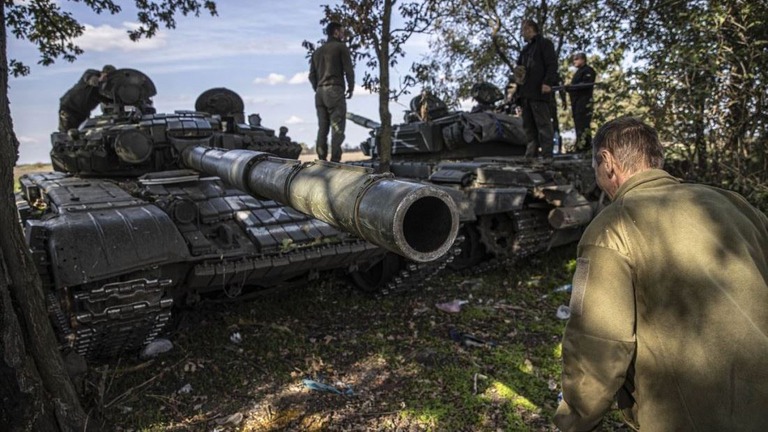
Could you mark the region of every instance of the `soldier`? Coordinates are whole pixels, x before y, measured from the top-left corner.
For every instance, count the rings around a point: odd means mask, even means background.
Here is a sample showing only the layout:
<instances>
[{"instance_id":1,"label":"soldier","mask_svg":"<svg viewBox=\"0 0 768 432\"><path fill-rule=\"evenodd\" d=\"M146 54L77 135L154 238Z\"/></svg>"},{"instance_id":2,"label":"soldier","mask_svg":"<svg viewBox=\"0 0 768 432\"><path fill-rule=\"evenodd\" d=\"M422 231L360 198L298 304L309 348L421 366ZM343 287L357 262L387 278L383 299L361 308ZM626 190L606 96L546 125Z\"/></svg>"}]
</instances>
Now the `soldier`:
<instances>
[{"instance_id":1,"label":"soldier","mask_svg":"<svg viewBox=\"0 0 768 432\"><path fill-rule=\"evenodd\" d=\"M563 398L553 420L561 431L583 431L595 429L615 398L628 424L643 431L756 431L768 430L768 368L768 240L768 218L736 193L700 184L685 184L661 170L664 152L655 130L634 117L621 117L600 127L593 141L593 165L598 185L614 201L591 222L580 241L570 303L571 314L562 343L563 368L562 383Z\"/></svg>"},{"instance_id":2,"label":"soldier","mask_svg":"<svg viewBox=\"0 0 768 432\"><path fill-rule=\"evenodd\" d=\"M90 116L91 112L99 103L111 101L108 98L100 94L99 90L102 83L106 81L107 75L116 69L111 65L105 65L100 72L93 69L88 69L77 83L60 98L59 123L59 132L65 132L71 129L75 129Z\"/></svg>"},{"instance_id":3,"label":"soldier","mask_svg":"<svg viewBox=\"0 0 768 432\"><path fill-rule=\"evenodd\" d=\"M587 58L585 53L575 53L572 58L573 64L577 69L567 90L570 95L571 103L576 135L576 139L575 150L585 152L591 150L591 138L590 127L593 111L593 86L588 86L595 83L595 70L587 64Z\"/></svg>"},{"instance_id":4,"label":"soldier","mask_svg":"<svg viewBox=\"0 0 768 432\"><path fill-rule=\"evenodd\" d=\"M539 34L539 28L537 23L531 20L524 20L522 24L522 35L527 43L523 48L517 62L515 77L517 83L522 109L523 122L528 142L526 157L540 156L546 161L552 161L554 133L550 106L552 87L556 85L558 80L557 61L553 43L548 39Z\"/></svg>"},{"instance_id":5,"label":"soldier","mask_svg":"<svg viewBox=\"0 0 768 432\"><path fill-rule=\"evenodd\" d=\"M345 96L345 77L347 86L346 93L346 99L351 98L354 90L354 73L349 48L344 44L345 30L341 24L334 22L330 22L326 29L328 40L313 53L310 64L309 80L315 93L315 103L318 120L318 131L316 145L317 154L319 159L326 160L328 153L327 139L330 128L331 134L331 162L340 162L342 151L341 146L345 138L346 105Z\"/></svg>"}]
</instances>

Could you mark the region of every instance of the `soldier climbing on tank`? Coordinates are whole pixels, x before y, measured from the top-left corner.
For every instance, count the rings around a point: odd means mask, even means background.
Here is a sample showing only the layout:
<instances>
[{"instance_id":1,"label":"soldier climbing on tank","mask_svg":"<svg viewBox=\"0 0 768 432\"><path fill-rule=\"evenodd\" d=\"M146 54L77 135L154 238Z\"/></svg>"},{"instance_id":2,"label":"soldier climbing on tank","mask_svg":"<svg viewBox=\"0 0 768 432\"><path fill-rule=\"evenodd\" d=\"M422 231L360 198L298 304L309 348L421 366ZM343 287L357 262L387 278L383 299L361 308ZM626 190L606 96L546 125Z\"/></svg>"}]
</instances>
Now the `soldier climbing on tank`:
<instances>
[{"instance_id":1,"label":"soldier climbing on tank","mask_svg":"<svg viewBox=\"0 0 768 432\"><path fill-rule=\"evenodd\" d=\"M87 69L80 80L62 96L60 100L59 119L59 132L66 132L71 129L77 129L81 123L89 117L91 112L99 103L111 101L100 93L100 87L106 80L108 75L117 69L111 65L105 65L100 72L94 69Z\"/></svg>"}]
</instances>

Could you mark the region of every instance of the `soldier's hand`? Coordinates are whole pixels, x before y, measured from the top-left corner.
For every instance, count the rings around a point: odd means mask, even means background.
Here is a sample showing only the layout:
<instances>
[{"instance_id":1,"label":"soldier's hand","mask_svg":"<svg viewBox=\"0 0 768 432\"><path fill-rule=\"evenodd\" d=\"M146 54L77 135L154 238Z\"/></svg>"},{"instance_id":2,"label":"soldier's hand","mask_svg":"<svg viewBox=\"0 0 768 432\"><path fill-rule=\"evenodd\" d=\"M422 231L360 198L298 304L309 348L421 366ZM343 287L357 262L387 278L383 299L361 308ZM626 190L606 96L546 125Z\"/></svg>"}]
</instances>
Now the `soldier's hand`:
<instances>
[{"instance_id":1,"label":"soldier's hand","mask_svg":"<svg viewBox=\"0 0 768 432\"><path fill-rule=\"evenodd\" d=\"M551 93L552 90L550 86L546 84L542 84L541 90L542 94L547 94Z\"/></svg>"},{"instance_id":2,"label":"soldier's hand","mask_svg":"<svg viewBox=\"0 0 768 432\"><path fill-rule=\"evenodd\" d=\"M349 89L348 89L346 93L346 97L347 99L351 99L353 94L353 89L351 88Z\"/></svg>"}]
</instances>

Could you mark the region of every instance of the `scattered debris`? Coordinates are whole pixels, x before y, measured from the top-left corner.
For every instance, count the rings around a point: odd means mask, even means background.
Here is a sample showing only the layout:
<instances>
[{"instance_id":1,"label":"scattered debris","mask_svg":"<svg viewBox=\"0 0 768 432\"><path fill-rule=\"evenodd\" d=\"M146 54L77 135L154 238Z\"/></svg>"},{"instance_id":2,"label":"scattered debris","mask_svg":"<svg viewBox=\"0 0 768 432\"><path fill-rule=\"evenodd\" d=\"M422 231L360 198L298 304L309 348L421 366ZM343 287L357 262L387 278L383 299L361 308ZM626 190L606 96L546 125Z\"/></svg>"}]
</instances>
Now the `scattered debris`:
<instances>
[{"instance_id":1,"label":"scattered debris","mask_svg":"<svg viewBox=\"0 0 768 432\"><path fill-rule=\"evenodd\" d=\"M191 393L193 388L192 387L189 383L185 385L180 389L178 391L179 394L187 394Z\"/></svg>"},{"instance_id":2,"label":"scattered debris","mask_svg":"<svg viewBox=\"0 0 768 432\"><path fill-rule=\"evenodd\" d=\"M173 344L170 340L163 338L157 338L145 346L143 350L141 351L140 356L141 359L146 359L153 358L161 354L169 351L173 348Z\"/></svg>"},{"instance_id":3,"label":"scattered debris","mask_svg":"<svg viewBox=\"0 0 768 432\"><path fill-rule=\"evenodd\" d=\"M460 284L460 288L465 289L474 289L482 285L483 281L482 279L467 279L469 280L465 280Z\"/></svg>"},{"instance_id":4,"label":"scattered debris","mask_svg":"<svg viewBox=\"0 0 768 432\"><path fill-rule=\"evenodd\" d=\"M569 293L572 292L572 284L564 284L566 285L562 285L554 289L553 292L557 293L561 292L565 292Z\"/></svg>"},{"instance_id":5,"label":"scattered debris","mask_svg":"<svg viewBox=\"0 0 768 432\"><path fill-rule=\"evenodd\" d=\"M242 337L240 333L241 332L235 332L231 333L229 338L232 343L236 344L240 344L242 341Z\"/></svg>"},{"instance_id":6,"label":"scattered debris","mask_svg":"<svg viewBox=\"0 0 768 432\"><path fill-rule=\"evenodd\" d=\"M460 300L456 299L450 302L440 303L435 304L436 308L442 311L450 313L456 313L460 312L463 305L469 302L466 300Z\"/></svg>"},{"instance_id":7,"label":"scattered debris","mask_svg":"<svg viewBox=\"0 0 768 432\"><path fill-rule=\"evenodd\" d=\"M494 342L490 341L485 341L474 336L470 334L461 332L455 329L450 329L450 335L451 339L465 347L478 347L485 346L494 347L498 345Z\"/></svg>"},{"instance_id":8,"label":"scattered debris","mask_svg":"<svg viewBox=\"0 0 768 432\"><path fill-rule=\"evenodd\" d=\"M477 383L478 379L482 379L483 380L487 379L487 376L483 375L484 374L475 373L474 376L473 390L475 395L477 394Z\"/></svg>"},{"instance_id":9,"label":"scattered debris","mask_svg":"<svg viewBox=\"0 0 768 432\"><path fill-rule=\"evenodd\" d=\"M558 319L565 320L569 319L571 314L570 307L565 305L560 305L557 310L556 315Z\"/></svg>"},{"instance_id":10,"label":"scattered debris","mask_svg":"<svg viewBox=\"0 0 768 432\"><path fill-rule=\"evenodd\" d=\"M352 389L348 387L344 390L340 390L334 386L330 385L310 379L303 379L303 384L308 388L312 390L324 392L334 393L339 395L352 396L354 393Z\"/></svg>"},{"instance_id":11,"label":"scattered debris","mask_svg":"<svg viewBox=\"0 0 768 432\"><path fill-rule=\"evenodd\" d=\"M218 425L226 425L230 424L233 425L237 425L241 423L244 417L242 413L238 412L231 415L224 417L216 419L215 422Z\"/></svg>"},{"instance_id":12,"label":"scattered debris","mask_svg":"<svg viewBox=\"0 0 768 432\"><path fill-rule=\"evenodd\" d=\"M553 379L550 379L548 382L548 386L549 390L553 390L552 391L557 389L558 385L557 381Z\"/></svg>"}]
</instances>

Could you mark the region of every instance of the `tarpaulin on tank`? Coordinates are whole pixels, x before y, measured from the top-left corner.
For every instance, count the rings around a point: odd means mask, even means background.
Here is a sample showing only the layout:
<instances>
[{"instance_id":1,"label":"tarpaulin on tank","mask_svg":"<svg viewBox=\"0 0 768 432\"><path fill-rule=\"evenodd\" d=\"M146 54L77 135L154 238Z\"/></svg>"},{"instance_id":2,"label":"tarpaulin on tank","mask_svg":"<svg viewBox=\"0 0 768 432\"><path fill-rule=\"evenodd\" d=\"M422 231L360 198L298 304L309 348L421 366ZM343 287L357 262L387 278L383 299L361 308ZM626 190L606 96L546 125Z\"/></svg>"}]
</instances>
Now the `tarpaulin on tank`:
<instances>
[{"instance_id":1,"label":"tarpaulin on tank","mask_svg":"<svg viewBox=\"0 0 768 432\"><path fill-rule=\"evenodd\" d=\"M57 286L71 286L120 275L151 266L183 261L189 258L187 246L168 215L154 205L147 204L135 206L66 213L61 217L51 219L45 222L49 238L49 253L51 257L52 269Z\"/></svg>"}]
</instances>

